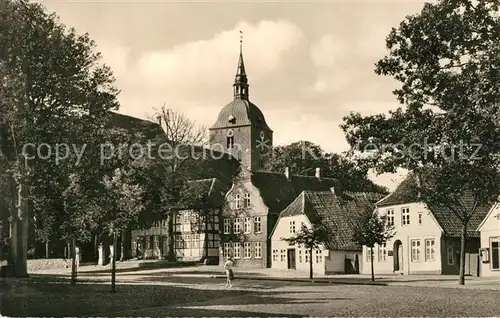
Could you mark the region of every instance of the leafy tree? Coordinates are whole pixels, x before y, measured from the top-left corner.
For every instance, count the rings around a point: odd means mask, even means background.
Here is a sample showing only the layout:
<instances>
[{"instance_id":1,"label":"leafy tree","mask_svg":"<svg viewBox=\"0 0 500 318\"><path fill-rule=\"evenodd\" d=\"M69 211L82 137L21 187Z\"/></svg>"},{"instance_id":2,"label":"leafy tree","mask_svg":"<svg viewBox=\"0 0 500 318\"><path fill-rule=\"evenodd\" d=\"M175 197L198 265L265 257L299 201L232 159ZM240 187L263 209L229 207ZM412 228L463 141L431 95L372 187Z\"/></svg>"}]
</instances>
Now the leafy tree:
<instances>
[{"instance_id":1,"label":"leafy tree","mask_svg":"<svg viewBox=\"0 0 500 318\"><path fill-rule=\"evenodd\" d=\"M384 244L393 237L395 233L393 227L388 225L387 220L385 216L380 216L378 212L372 207L368 208L359 215L356 223L353 238L357 243L370 249L371 277L372 281L375 281L373 264L374 254L373 249L376 245L380 245Z\"/></svg>"},{"instance_id":2,"label":"leafy tree","mask_svg":"<svg viewBox=\"0 0 500 318\"><path fill-rule=\"evenodd\" d=\"M118 108L116 97L118 91L112 86L113 78L109 68L98 64L100 54L94 52L95 44L86 34L78 35L74 29L68 29L60 23L54 14L47 14L41 5L22 1L0 1L0 76L2 83L0 90L0 127L2 138L2 149L6 159L5 165L9 174L7 182L15 186L8 192L11 210L11 231L10 264L14 266L16 276L26 276L26 257L28 230L28 220L33 219L28 208L28 200L36 205L33 211L52 211L56 215L61 209L61 199L57 199L69 185L69 176L77 170L87 170L80 175L95 178L90 158L78 168L74 165L68 164L54 168L54 157L44 160L31 149L28 153L23 152L24 145L46 143L53 147L57 144L78 145L89 144L97 144L109 110ZM50 226L49 217L42 215L36 219L43 220ZM18 208L14 208L16 200Z\"/></svg>"},{"instance_id":3,"label":"leafy tree","mask_svg":"<svg viewBox=\"0 0 500 318\"><path fill-rule=\"evenodd\" d=\"M87 34L80 35L61 24L55 14L47 14L43 6L25 1L4 1L0 1L0 76L2 83L0 90L0 124L2 152L5 156L5 167L8 174L6 182L12 185L8 193L11 217L10 264L14 266L16 276L27 276L26 261L28 219L33 219L28 208L28 200L34 205L33 212L45 211L35 218L44 224L38 224L37 234L41 240L48 240L48 231L59 228L57 215L62 209L62 194L69 185L69 175L81 172L81 176L94 180L95 152L77 167L74 162L55 167L54 157L44 160L32 150L23 153L23 147L29 143L37 144L46 143L53 147L58 144L81 146L87 143L89 152L97 147L109 111L118 107L116 96L118 92L112 85L114 80L108 67L99 65L100 54L94 51L95 45ZM19 203L15 209L15 200Z\"/></svg>"},{"instance_id":4,"label":"leafy tree","mask_svg":"<svg viewBox=\"0 0 500 318\"><path fill-rule=\"evenodd\" d=\"M496 199L500 190L499 157L500 149L499 92L497 85L500 75L499 65L500 61L500 22L498 14L499 2L492 0L479 1L459 0L425 4L420 13L406 18L397 28L393 28L385 41L389 53L376 64L375 73L390 76L402 84L394 92L399 102L404 106L386 115L364 116L352 114L345 118L342 127L351 146L359 153L369 154L361 159L379 172L394 172L399 168L407 169L415 177L420 199L430 207L444 207L462 223L459 284L465 284L465 248L469 223L479 207L488 205Z\"/></svg>"},{"instance_id":5,"label":"leafy tree","mask_svg":"<svg viewBox=\"0 0 500 318\"><path fill-rule=\"evenodd\" d=\"M122 169L116 169L111 176L106 176L103 181L104 186L106 190L103 195L102 203L106 203L105 208L106 214L100 219L100 223L103 224L105 229L113 238L112 269L112 291L115 292L116 270L117 236L128 228L130 223L136 222L142 208L142 196L144 192L141 186L133 182L130 171L126 171Z\"/></svg>"},{"instance_id":6,"label":"leafy tree","mask_svg":"<svg viewBox=\"0 0 500 318\"><path fill-rule=\"evenodd\" d=\"M206 143L206 128L197 125L183 114L175 110L169 109L164 105L159 111L159 115L164 133L156 138L153 143L158 151L153 154L152 158L145 158L136 162L136 166L145 171L142 175L147 175L149 179L149 188L150 202L153 202L154 210L158 211L158 220L167 220L167 253L166 258L170 261L175 261L174 248L174 240L173 217L180 204L187 205L183 197L187 193L182 190L186 188L188 180L196 178L196 170L203 170L203 162L212 159L205 152L203 147Z\"/></svg>"},{"instance_id":7,"label":"leafy tree","mask_svg":"<svg viewBox=\"0 0 500 318\"><path fill-rule=\"evenodd\" d=\"M320 146L308 141L302 141L283 146L278 146L273 149L273 155L266 163L265 168L272 171L283 172L288 166L293 173L301 175L315 175L316 168L321 168L321 177L335 178L348 187L352 191L370 191L387 193L387 189L375 184L367 178L368 169L351 160L342 154L326 153Z\"/></svg>"},{"instance_id":8,"label":"leafy tree","mask_svg":"<svg viewBox=\"0 0 500 318\"><path fill-rule=\"evenodd\" d=\"M309 278L313 280L313 250L320 248L327 243L330 238L330 234L328 230L324 227L320 225L312 225L311 228L308 227L304 224L302 224L301 229L297 232L292 237L288 238L281 238L285 241L292 245L296 244L304 246L309 252Z\"/></svg>"}]
</instances>

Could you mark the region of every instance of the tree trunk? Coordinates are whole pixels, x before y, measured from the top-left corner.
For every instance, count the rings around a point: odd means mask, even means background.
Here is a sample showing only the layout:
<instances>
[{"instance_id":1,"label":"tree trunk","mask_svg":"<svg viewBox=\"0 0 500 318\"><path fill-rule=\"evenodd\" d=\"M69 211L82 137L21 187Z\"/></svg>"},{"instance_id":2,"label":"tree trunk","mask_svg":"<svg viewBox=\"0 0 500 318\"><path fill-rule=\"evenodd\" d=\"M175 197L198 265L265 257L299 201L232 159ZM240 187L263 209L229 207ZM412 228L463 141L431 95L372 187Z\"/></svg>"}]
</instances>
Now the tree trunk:
<instances>
[{"instance_id":1,"label":"tree trunk","mask_svg":"<svg viewBox=\"0 0 500 318\"><path fill-rule=\"evenodd\" d=\"M313 279L313 249L311 246L310 251L309 268L309 278L312 279Z\"/></svg>"},{"instance_id":2,"label":"tree trunk","mask_svg":"<svg viewBox=\"0 0 500 318\"><path fill-rule=\"evenodd\" d=\"M374 266L373 257L374 259L373 251L373 247L370 247L370 255L371 271L371 278L372 282L375 281L374 272Z\"/></svg>"},{"instance_id":3,"label":"tree trunk","mask_svg":"<svg viewBox=\"0 0 500 318\"><path fill-rule=\"evenodd\" d=\"M28 230L29 220L27 203L26 190L22 183L17 183L17 201L18 201L16 209L11 209L11 217L10 228L11 232L10 239L9 261L12 269L14 277L21 278L28 276L27 269L27 258Z\"/></svg>"},{"instance_id":4,"label":"tree trunk","mask_svg":"<svg viewBox=\"0 0 500 318\"><path fill-rule=\"evenodd\" d=\"M214 224L212 221L213 219L213 215L211 215L211 212L210 209L208 213L205 213L205 219L203 220L204 224L204 231L205 243L204 247L205 259L209 258L208 257L209 249L209 239L208 230L209 226L208 225L210 220L210 226L212 230L215 229Z\"/></svg>"},{"instance_id":5,"label":"tree trunk","mask_svg":"<svg viewBox=\"0 0 500 318\"><path fill-rule=\"evenodd\" d=\"M99 256L98 243L98 237L97 233L94 237L93 251L94 255L94 262L97 264L99 260Z\"/></svg>"},{"instance_id":6,"label":"tree trunk","mask_svg":"<svg viewBox=\"0 0 500 318\"><path fill-rule=\"evenodd\" d=\"M120 261L124 261L125 259L125 239L126 239L125 235L125 231L122 231L121 236L121 249Z\"/></svg>"},{"instance_id":7,"label":"tree trunk","mask_svg":"<svg viewBox=\"0 0 500 318\"><path fill-rule=\"evenodd\" d=\"M171 208L167 216L168 231L167 238L167 260L170 262L175 262L176 260L174 249L174 228L173 223L174 215L174 210L172 209Z\"/></svg>"},{"instance_id":8,"label":"tree trunk","mask_svg":"<svg viewBox=\"0 0 500 318\"><path fill-rule=\"evenodd\" d=\"M113 232L113 245L112 264L112 268L111 287L111 291L114 292L116 291L115 287L116 281L116 254L117 240L117 236L116 232Z\"/></svg>"},{"instance_id":9,"label":"tree trunk","mask_svg":"<svg viewBox=\"0 0 500 318\"><path fill-rule=\"evenodd\" d=\"M76 245L74 237L71 242L71 257L72 261L71 268L71 284L76 284L77 275L76 260L77 255L76 254Z\"/></svg>"},{"instance_id":10,"label":"tree trunk","mask_svg":"<svg viewBox=\"0 0 500 318\"><path fill-rule=\"evenodd\" d=\"M50 258L49 247L49 241L48 239L45 243L45 255L46 259Z\"/></svg>"},{"instance_id":11,"label":"tree trunk","mask_svg":"<svg viewBox=\"0 0 500 318\"><path fill-rule=\"evenodd\" d=\"M467 234L467 223L469 222L465 222L462 224L461 239L460 256L459 281L459 285L465 285L465 253Z\"/></svg>"}]
</instances>

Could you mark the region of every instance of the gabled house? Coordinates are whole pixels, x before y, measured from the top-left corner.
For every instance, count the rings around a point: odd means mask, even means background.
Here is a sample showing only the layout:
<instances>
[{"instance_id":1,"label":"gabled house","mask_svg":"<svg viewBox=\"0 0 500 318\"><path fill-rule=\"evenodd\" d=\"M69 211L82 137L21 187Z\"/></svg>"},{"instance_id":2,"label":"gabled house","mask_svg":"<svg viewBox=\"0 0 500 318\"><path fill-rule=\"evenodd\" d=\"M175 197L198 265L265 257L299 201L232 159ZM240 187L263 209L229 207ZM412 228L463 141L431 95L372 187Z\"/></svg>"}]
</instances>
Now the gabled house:
<instances>
[{"instance_id":1,"label":"gabled house","mask_svg":"<svg viewBox=\"0 0 500 318\"><path fill-rule=\"evenodd\" d=\"M258 171L252 172L243 172L241 177L235 179L232 187L226 196L226 204L222 214L221 253L221 260L229 255L235 259L238 266L267 268L271 266L271 257L270 234L281 211L287 206L304 190L317 191L326 191L333 187L339 187L337 179L321 178L319 168L316 176L309 176L291 175L288 168L284 173Z\"/></svg>"},{"instance_id":2,"label":"gabled house","mask_svg":"<svg viewBox=\"0 0 500 318\"><path fill-rule=\"evenodd\" d=\"M183 193L179 208L174 213L173 219L174 243L174 252L177 260L184 261L198 261L217 262L219 254L219 218L224 200L228 187L216 178L188 181ZM158 259L164 258L167 252L168 230L167 220L155 222L151 228L132 231L132 242L133 256L138 257Z\"/></svg>"},{"instance_id":3,"label":"gabled house","mask_svg":"<svg viewBox=\"0 0 500 318\"><path fill-rule=\"evenodd\" d=\"M320 275L338 273L360 273L359 260L362 256L362 247L353 240L356 216L375 204L383 195L375 193L363 193L343 192L339 189L333 188L329 191L304 191L289 205L280 213L278 220L271 235L272 262L271 268L296 270L301 271L309 271L309 262L311 257L313 264L313 272ZM309 250L302 246L292 245L282 239L293 237L302 227L302 223L307 227L323 225L331 234L329 240L311 255Z\"/></svg>"},{"instance_id":4,"label":"gabled house","mask_svg":"<svg viewBox=\"0 0 500 318\"><path fill-rule=\"evenodd\" d=\"M380 215L385 215L390 225L394 226L395 236L382 246L376 246L373 252L375 273L380 274L394 273L409 274L458 274L460 262L459 256L460 250L461 222L449 209L435 206L429 206L420 200L417 191L417 180L411 173L394 191L377 203L377 209ZM491 206L479 206L469 223L467 235L466 250L466 275L478 275L479 233L476 229L488 212ZM364 246L363 253L363 272L367 274L370 272L370 250ZM460 199L463 206L471 205L472 198L464 194Z\"/></svg>"},{"instance_id":5,"label":"gabled house","mask_svg":"<svg viewBox=\"0 0 500 318\"><path fill-rule=\"evenodd\" d=\"M480 276L488 277L489 276L500 276L500 203L495 203L484 219L480 224L477 229L480 233Z\"/></svg>"}]
</instances>

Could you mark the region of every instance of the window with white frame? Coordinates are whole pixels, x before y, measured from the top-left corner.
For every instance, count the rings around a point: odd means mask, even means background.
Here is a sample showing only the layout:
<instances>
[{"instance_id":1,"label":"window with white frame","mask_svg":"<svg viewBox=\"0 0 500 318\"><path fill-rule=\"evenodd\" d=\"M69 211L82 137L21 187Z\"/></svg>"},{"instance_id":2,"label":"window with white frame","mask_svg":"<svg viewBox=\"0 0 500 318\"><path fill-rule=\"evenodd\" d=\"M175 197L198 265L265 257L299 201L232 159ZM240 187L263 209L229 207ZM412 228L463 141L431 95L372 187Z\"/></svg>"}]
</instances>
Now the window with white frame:
<instances>
[{"instance_id":1,"label":"window with white frame","mask_svg":"<svg viewBox=\"0 0 500 318\"><path fill-rule=\"evenodd\" d=\"M371 262L372 260L373 255L371 254L373 254L373 250L369 247L366 247L366 260L367 262Z\"/></svg>"},{"instance_id":2,"label":"window with white frame","mask_svg":"<svg viewBox=\"0 0 500 318\"><path fill-rule=\"evenodd\" d=\"M186 235L184 239L185 243L185 244L184 248L188 249L192 248L191 241L191 235Z\"/></svg>"},{"instance_id":3,"label":"window with white frame","mask_svg":"<svg viewBox=\"0 0 500 318\"><path fill-rule=\"evenodd\" d=\"M494 271L500 269L500 237L494 237L490 239L491 261L491 267Z\"/></svg>"},{"instance_id":4,"label":"window with white frame","mask_svg":"<svg viewBox=\"0 0 500 318\"><path fill-rule=\"evenodd\" d=\"M435 240L433 239L426 239L425 242L425 261L427 262L436 260L435 259Z\"/></svg>"},{"instance_id":5,"label":"window with white frame","mask_svg":"<svg viewBox=\"0 0 500 318\"><path fill-rule=\"evenodd\" d=\"M285 262L286 260L286 250L281 250L280 256L280 260L281 262Z\"/></svg>"},{"instance_id":6,"label":"window with white frame","mask_svg":"<svg viewBox=\"0 0 500 318\"><path fill-rule=\"evenodd\" d=\"M293 234L294 234L296 230L295 225L295 221L290 221L289 224L289 232Z\"/></svg>"},{"instance_id":7,"label":"window with white frame","mask_svg":"<svg viewBox=\"0 0 500 318\"><path fill-rule=\"evenodd\" d=\"M245 208L249 208L250 206L250 193L245 193L244 196L244 206Z\"/></svg>"},{"instance_id":8,"label":"window with white frame","mask_svg":"<svg viewBox=\"0 0 500 318\"><path fill-rule=\"evenodd\" d=\"M299 263L302 263L302 250L298 250L298 253Z\"/></svg>"},{"instance_id":9,"label":"window with white frame","mask_svg":"<svg viewBox=\"0 0 500 318\"><path fill-rule=\"evenodd\" d=\"M235 194L235 209L241 209L241 203L240 194Z\"/></svg>"},{"instance_id":10,"label":"window with white frame","mask_svg":"<svg viewBox=\"0 0 500 318\"><path fill-rule=\"evenodd\" d=\"M322 250L316 250L316 263L318 263L322 262Z\"/></svg>"},{"instance_id":11,"label":"window with white frame","mask_svg":"<svg viewBox=\"0 0 500 318\"><path fill-rule=\"evenodd\" d=\"M224 219L224 234L230 234L231 232L231 220L229 219Z\"/></svg>"},{"instance_id":12,"label":"window with white frame","mask_svg":"<svg viewBox=\"0 0 500 318\"><path fill-rule=\"evenodd\" d=\"M199 234L195 234L194 236L193 234L193 248L199 248Z\"/></svg>"},{"instance_id":13,"label":"window with white frame","mask_svg":"<svg viewBox=\"0 0 500 318\"><path fill-rule=\"evenodd\" d=\"M245 242L244 245L244 253L243 257L246 259L252 258L251 257L251 243L249 242Z\"/></svg>"},{"instance_id":14,"label":"window with white frame","mask_svg":"<svg viewBox=\"0 0 500 318\"><path fill-rule=\"evenodd\" d=\"M418 224L421 225L422 225L422 223L423 213L418 213Z\"/></svg>"},{"instance_id":15,"label":"window with white frame","mask_svg":"<svg viewBox=\"0 0 500 318\"><path fill-rule=\"evenodd\" d=\"M239 218L235 218L234 221L234 227L233 229L235 234L236 234L240 233L241 229L241 219Z\"/></svg>"},{"instance_id":16,"label":"window with white frame","mask_svg":"<svg viewBox=\"0 0 500 318\"><path fill-rule=\"evenodd\" d=\"M416 262L420 261L420 240L411 240L411 260L412 262Z\"/></svg>"},{"instance_id":17,"label":"window with white frame","mask_svg":"<svg viewBox=\"0 0 500 318\"><path fill-rule=\"evenodd\" d=\"M455 261L454 259L455 259L454 253L453 240L451 239L450 238L447 242L447 261L448 265L454 265Z\"/></svg>"},{"instance_id":18,"label":"window with white frame","mask_svg":"<svg viewBox=\"0 0 500 318\"><path fill-rule=\"evenodd\" d=\"M254 253L254 258L258 259L262 258L262 243L260 242L254 242L254 247L255 249Z\"/></svg>"},{"instance_id":19,"label":"window with white frame","mask_svg":"<svg viewBox=\"0 0 500 318\"><path fill-rule=\"evenodd\" d=\"M234 257L235 259L239 259L240 258L240 254L241 244L239 242L235 242L234 244L233 242L233 247Z\"/></svg>"},{"instance_id":20,"label":"window with white frame","mask_svg":"<svg viewBox=\"0 0 500 318\"><path fill-rule=\"evenodd\" d=\"M176 215L176 224L181 224L182 222L182 212L177 212Z\"/></svg>"},{"instance_id":21,"label":"window with white frame","mask_svg":"<svg viewBox=\"0 0 500 318\"><path fill-rule=\"evenodd\" d=\"M182 236L180 235L176 235L175 238L175 248L181 249L182 247L183 249L183 243Z\"/></svg>"},{"instance_id":22,"label":"window with white frame","mask_svg":"<svg viewBox=\"0 0 500 318\"><path fill-rule=\"evenodd\" d=\"M183 215L184 216L183 223L190 223L190 219L191 215L190 211L185 211Z\"/></svg>"},{"instance_id":23,"label":"window with white frame","mask_svg":"<svg viewBox=\"0 0 500 318\"><path fill-rule=\"evenodd\" d=\"M254 229L255 233L260 233L262 232L261 219L260 217L254 217Z\"/></svg>"},{"instance_id":24,"label":"window with white frame","mask_svg":"<svg viewBox=\"0 0 500 318\"><path fill-rule=\"evenodd\" d=\"M224 258L226 258L230 256L231 243L224 243L223 248L223 252Z\"/></svg>"},{"instance_id":25,"label":"window with white frame","mask_svg":"<svg viewBox=\"0 0 500 318\"><path fill-rule=\"evenodd\" d=\"M247 234L251 233L251 218L249 217L245 217L244 220L244 233Z\"/></svg>"},{"instance_id":26,"label":"window with white frame","mask_svg":"<svg viewBox=\"0 0 500 318\"><path fill-rule=\"evenodd\" d=\"M401 211L402 223L401 223L403 226L411 224L410 223L410 212L409 208L402 208Z\"/></svg>"},{"instance_id":27,"label":"window with white frame","mask_svg":"<svg viewBox=\"0 0 500 318\"><path fill-rule=\"evenodd\" d=\"M305 263L308 263L309 261L309 251L310 250L306 249L304 255L305 253Z\"/></svg>"},{"instance_id":28,"label":"window with white frame","mask_svg":"<svg viewBox=\"0 0 500 318\"><path fill-rule=\"evenodd\" d=\"M395 222L394 224L394 210L392 209L388 209L387 212L386 216L387 218L387 222L388 226L394 226Z\"/></svg>"},{"instance_id":29,"label":"window with white frame","mask_svg":"<svg viewBox=\"0 0 500 318\"><path fill-rule=\"evenodd\" d=\"M191 215L191 223L196 224L198 223L199 219L199 214L197 212L193 212Z\"/></svg>"},{"instance_id":30,"label":"window with white frame","mask_svg":"<svg viewBox=\"0 0 500 318\"><path fill-rule=\"evenodd\" d=\"M386 243L384 243L379 245L378 246L378 260L379 262L383 262L386 261L387 252L386 247Z\"/></svg>"},{"instance_id":31,"label":"window with white frame","mask_svg":"<svg viewBox=\"0 0 500 318\"><path fill-rule=\"evenodd\" d=\"M278 260L278 251L277 249L273 249L272 254L272 256L273 262L277 262Z\"/></svg>"}]
</instances>

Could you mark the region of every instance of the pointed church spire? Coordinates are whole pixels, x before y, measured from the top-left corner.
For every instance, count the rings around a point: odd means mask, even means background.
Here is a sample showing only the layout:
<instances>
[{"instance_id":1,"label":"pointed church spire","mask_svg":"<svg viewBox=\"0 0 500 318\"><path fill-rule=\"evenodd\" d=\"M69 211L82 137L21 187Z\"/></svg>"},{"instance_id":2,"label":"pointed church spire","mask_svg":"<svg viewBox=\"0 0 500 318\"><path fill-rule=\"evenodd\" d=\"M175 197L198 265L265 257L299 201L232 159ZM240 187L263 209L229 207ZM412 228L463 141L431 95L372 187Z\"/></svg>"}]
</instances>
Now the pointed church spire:
<instances>
[{"instance_id":1,"label":"pointed church spire","mask_svg":"<svg viewBox=\"0 0 500 318\"><path fill-rule=\"evenodd\" d=\"M237 71L235 77L235 81L233 85L233 94L235 99L240 98L238 99L248 100L249 95L248 94L248 79L246 74L245 69L242 50L243 38L243 34L240 29L240 51Z\"/></svg>"}]
</instances>

